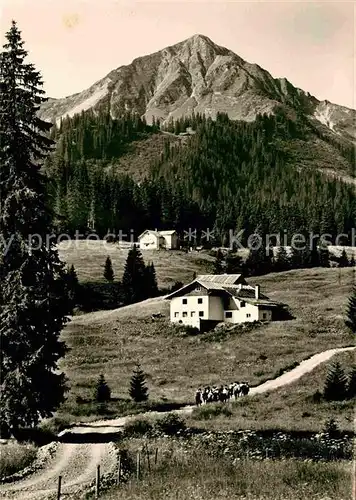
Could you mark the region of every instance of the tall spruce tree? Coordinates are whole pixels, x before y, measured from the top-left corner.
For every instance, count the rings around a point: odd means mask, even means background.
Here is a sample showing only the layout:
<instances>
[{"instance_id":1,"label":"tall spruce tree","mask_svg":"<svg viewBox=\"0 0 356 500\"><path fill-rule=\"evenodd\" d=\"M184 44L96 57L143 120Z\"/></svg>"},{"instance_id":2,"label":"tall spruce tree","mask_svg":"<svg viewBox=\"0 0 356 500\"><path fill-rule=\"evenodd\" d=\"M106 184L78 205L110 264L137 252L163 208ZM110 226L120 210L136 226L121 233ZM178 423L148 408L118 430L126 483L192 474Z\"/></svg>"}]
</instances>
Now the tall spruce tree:
<instances>
[{"instance_id":1,"label":"tall spruce tree","mask_svg":"<svg viewBox=\"0 0 356 500\"><path fill-rule=\"evenodd\" d=\"M351 294L349 298L346 315L346 319L345 322L347 327L354 333L356 333L356 286L354 286Z\"/></svg>"},{"instance_id":2,"label":"tall spruce tree","mask_svg":"<svg viewBox=\"0 0 356 500\"><path fill-rule=\"evenodd\" d=\"M152 262L146 266L146 285L145 283L147 296L148 298L152 297L156 297L158 294L158 288L156 274L155 268L153 262Z\"/></svg>"},{"instance_id":3,"label":"tall spruce tree","mask_svg":"<svg viewBox=\"0 0 356 500\"><path fill-rule=\"evenodd\" d=\"M147 298L146 279L147 275L146 268L140 251L135 244L129 251L124 270L122 281L122 295L124 303L127 304L138 302Z\"/></svg>"},{"instance_id":4,"label":"tall spruce tree","mask_svg":"<svg viewBox=\"0 0 356 500\"><path fill-rule=\"evenodd\" d=\"M66 345L58 338L67 318L70 308L65 270L52 243L46 237L52 233L51 214L46 205L46 182L39 170L52 145L52 141L46 135L51 126L37 117L38 106L44 101L41 76L30 63L24 63L27 53L24 49L21 34L13 20L10 30L6 34L7 41L0 55L0 277L0 334L2 339L0 420L2 429L11 430L16 436L16 430L21 426L36 425L42 417L50 417L64 399L66 384L65 374L58 372L58 361L66 353Z\"/></svg>"}]
</instances>

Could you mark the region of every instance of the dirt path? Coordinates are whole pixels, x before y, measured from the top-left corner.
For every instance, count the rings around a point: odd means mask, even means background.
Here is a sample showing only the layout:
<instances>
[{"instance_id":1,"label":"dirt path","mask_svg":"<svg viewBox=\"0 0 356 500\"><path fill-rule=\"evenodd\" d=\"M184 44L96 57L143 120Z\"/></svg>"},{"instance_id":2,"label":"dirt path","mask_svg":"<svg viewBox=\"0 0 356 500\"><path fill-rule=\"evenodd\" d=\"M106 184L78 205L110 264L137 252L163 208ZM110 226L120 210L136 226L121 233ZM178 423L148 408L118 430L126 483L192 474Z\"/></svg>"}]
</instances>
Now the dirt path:
<instances>
[{"instance_id":1,"label":"dirt path","mask_svg":"<svg viewBox=\"0 0 356 500\"><path fill-rule=\"evenodd\" d=\"M80 498L79 489L89 484L95 477L96 467L100 462L102 474L110 472L115 466L115 457L111 443L98 443L94 441L105 434L121 433L123 427L133 416L128 416L110 420L105 420L82 424L62 432L59 436L63 439L71 439L75 438L79 441L81 437L91 435L91 443L60 443L54 458L50 460L44 470L40 470L29 477L15 483L2 485L0 491L0 498L35 500L51 499L56 492L58 476L62 474L62 490L66 498L75 499ZM326 362L337 353L354 350L356 347L331 349L315 355L300 363L297 367L275 379L271 380L251 389L250 395L267 392L292 383L322 363ZM190 414L195 406L186 406L174 412L180 414ZM161 416L163 412L145 412L142 416Z\"/></svg>"},{"instance_id":2,"label":"dirt path","mask_svg":"<svg viewBox=\"0 0 356 500\"><path fill-rule=\"evenodd\" d=\"M66 498L78 498L80 494L79 491L83 486L91 483L95 477L97 465L101 464L101 473L106 474L112 471L116 464L115 457L111 443L60 443L54 458L50 460L44 470L40 470L29 477L15 483L9 484L5 484L1 486L1 498L35 500L52 498L57 491L58 477L62 475L62 491Z\"/></svg>"}]
</instances>

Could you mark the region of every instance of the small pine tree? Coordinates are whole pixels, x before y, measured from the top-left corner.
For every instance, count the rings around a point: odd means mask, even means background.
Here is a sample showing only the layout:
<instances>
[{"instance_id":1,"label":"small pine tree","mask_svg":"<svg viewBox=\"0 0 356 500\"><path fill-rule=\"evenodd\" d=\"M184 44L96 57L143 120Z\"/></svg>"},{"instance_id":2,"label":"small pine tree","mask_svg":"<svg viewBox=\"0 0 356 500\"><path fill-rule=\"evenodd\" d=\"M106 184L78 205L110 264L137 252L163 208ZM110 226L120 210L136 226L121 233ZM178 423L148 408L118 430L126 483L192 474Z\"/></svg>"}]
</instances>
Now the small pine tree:
<instances>
[{"instance_id":1,"label":"small pine tree","mask_svg":"<svg viewBox=\"0 0 356 500\"><path fill-rule=\"evenodd\" d=\"M94 396L96 401L99 403L105 403L111 400L111 390L106 381L103 374L100 374L96 387Z\"/></svg>"},{"instance_id":2,"label":"small pine tree","mask_svg":"<svg viewBox=\"0 0 356 500\"><path fill-rule=\"evenodd\" d=\"M348 267L349 265L349 263L345 249L343 249L341 255L340 255L338 263L339 267Z\"/></svg>"},{"instance_id":3,"label":"small pine tree","mask_svg":"<svg viewBox=\"0 0 356 500\"><path fill-rule=\"evenodd\" d=\"M353 289L351 296L349 298L346 315L345 325L354 333L356 333L356 286L354 286Z\"/></svg>"},{"instance_id":4,"label":"small pine tree","mask_svg":"<svg viewBox=\"0 0 356 500\"><path fill-rule=\"evenodd\" d=\"M337 438L340 434L340 430L336 420L333 418L332 418L325 420L322 431L327 434L328 434L329 438Z\"/></svg>"},{"instance_id":5,"label":"small pine tree","mask_svg":"<svg viewBox=\"0 0 356 500\"><path fill-rule=\"evenodd\" d=\"M114 280L114 273L110 256L107 256L105 263L103 277L109 282L113 282Z\"/></svg>"},{"instance_id":6,"label":"small pine tree","mask_svg":"<svg viewBox=\"0 0 356 500\"><path fill-rule=\"evenodd\" d=\"M352 256L350 260L349 265L351 267L355 267L355 259L353 255Z\"/></svg>"},{"instance_id":7,"label":"small pine tree","mask_svg":"<svg viewBox=\"0 0 356 500\"><path fill-rule=\"evenodd\" d=\"M328 371L324 387L324 398L328 401L340 401L345 399L347 392L347 379L344 370L339 362L335 362L335 363L331 365Z\"/></svg>"},{"instance_id":8,"label":"small pine tree","mask_svg":"<svg viewBox=\"0 0 356 500\"><path fill-rule=\"evenodd\" d=\"M218 274L216 275L223 274L225 271L225 261L224 256L221 250L219 249L218 248L214 264L213 274Z\"/></svg>"},{"instance_id":9,"label":"small pine tree","mask_svg":"<svg viewBox=\"0 0 356 500\"><path fill-rule=\"evenodd\" d=\"M136 402L142 402L148 400L148 389L146 386L146 376L138 363L135 369L131 378L129 393L130 397Z\"/></svg>"},{"instance_id":10,"label":"small pine tree","mask_svg":"<svg viewBox=\"0 0 356 500\"><path fill-rule=\"evenodd\" d=\"M356 398L356 366L353 366L350 372L348 377L347 392L347 397L351 399L354 398Z\"/></svg>"}]
</instances>

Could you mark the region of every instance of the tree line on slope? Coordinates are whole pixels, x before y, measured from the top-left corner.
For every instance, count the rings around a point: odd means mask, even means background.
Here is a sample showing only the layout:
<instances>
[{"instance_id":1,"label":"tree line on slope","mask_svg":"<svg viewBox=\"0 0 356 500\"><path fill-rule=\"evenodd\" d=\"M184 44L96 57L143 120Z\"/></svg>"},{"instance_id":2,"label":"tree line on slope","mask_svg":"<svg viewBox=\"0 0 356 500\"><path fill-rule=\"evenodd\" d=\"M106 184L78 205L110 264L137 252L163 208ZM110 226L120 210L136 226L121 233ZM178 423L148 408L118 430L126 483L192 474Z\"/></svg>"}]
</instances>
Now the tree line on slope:
<instances>
[{"instance_id":1,"label":"tree line on slope","mask_svg":"<svg viewBox=\"0 0 356 500\"><path fill-rule=\"evenodd\" d=\"M128 176L115 174L115 160L123 154L121 148L100 154L94 147L84 145L100 142L95 136L110 137L116 129L118 144L127 144L137 136L136 129L145 135L157 130L157 124L152 129L131 114L114 121L109 115L83 113L73 118L67 118L52 135L59 140L59 146L45 167L51 182L50 201L57 216L58 231L95 231L102 237L110 230L117 232L121 229L125 234L134 229L136 236L146 228L174 228L181 233L189 228L214 229L216 243L225 243L230 230L244 230L248 236L260 224L262 234L287 233L289 240L294 233L330 233L332 238L341 233L351 234L356 213L354 189L339 180L328 178L314 169L302 168L290 163L289 141L296 138L307 142L313 135L313 129L302 116L293 121L280 112L273 116L260 115L253 123L231 121L225 114L219 114L215 121L197 114L177 121L178 131L189 125L197 132L187 139L188 143L171 144L167 141L160 156L152 161L146 178L138 184ZM87 137L86 141L79 141L77 137Z\"/></svg>"},{"instance_id":2,"label":"tree line on slope","mask_svg":"<svg viewBox=\"0 0 356 500\"><path fill-rule=\"evenodd\" d=\"M303 248L291 247L289 252L284 246L279 246L275 253L272 248L268 248L264 243L258 249L251 248L245 260L236 252L230 250L224 253L221 249L217 249L213 270L214 274L236 274L240 273L246 276L258 276L267 274L271 272L282 272L295 269L318 267L330 267L332 259L338 267L355 267L355 260L353 255L349 260L344 248L339 258L330 254L327 246L318 246L315 241L311 248L307 247ZM256 238L259 233L256 232Z\"/></svg>"}]
</instances>

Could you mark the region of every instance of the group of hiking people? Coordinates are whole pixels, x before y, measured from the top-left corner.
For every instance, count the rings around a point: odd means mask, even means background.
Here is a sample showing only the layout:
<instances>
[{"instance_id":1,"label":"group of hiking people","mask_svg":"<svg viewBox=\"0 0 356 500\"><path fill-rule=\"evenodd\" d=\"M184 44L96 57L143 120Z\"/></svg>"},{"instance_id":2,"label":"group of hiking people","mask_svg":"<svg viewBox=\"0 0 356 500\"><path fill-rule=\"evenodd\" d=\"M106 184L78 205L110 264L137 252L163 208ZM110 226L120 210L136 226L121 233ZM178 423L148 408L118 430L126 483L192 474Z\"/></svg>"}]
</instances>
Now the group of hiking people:
<instances>
[{"instance_id":1,"label":"group of hiking people","mask_svg":"<svg viewBox=\"0 0 356 500\"><path fill-rule=\"evenodd\" d=\"M226 403L232 398L238 399L239 397L247 395L249 393L250 387L247 382L235 382L228 385L221 385L220 387L214 386L208 386L204 388L200 388L196 391L195 400L195 404L198 406L209 403L214 402L219 402Z\"/></svg>"}]
</instances>

